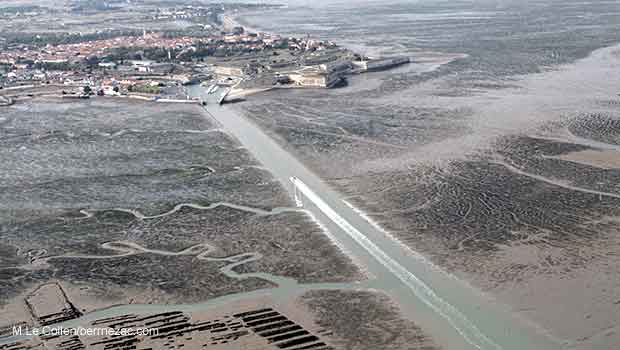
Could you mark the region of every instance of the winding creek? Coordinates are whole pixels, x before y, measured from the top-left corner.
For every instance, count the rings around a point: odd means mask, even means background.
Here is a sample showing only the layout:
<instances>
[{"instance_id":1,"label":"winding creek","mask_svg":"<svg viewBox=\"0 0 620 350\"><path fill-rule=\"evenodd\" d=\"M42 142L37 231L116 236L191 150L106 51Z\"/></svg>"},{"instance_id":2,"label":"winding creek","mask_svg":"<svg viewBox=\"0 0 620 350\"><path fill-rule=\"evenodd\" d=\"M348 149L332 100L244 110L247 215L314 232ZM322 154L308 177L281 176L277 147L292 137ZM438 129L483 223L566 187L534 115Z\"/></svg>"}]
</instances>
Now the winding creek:
<instances>
[{"instance_id":1,"label":"winding creek","mask_svg":"<svg viewBox=\"0 0 620 350\"><path fill-rule=\"evenodd\" d=\"M225 202L218 202L205 206L200 205L193 203L184 203L176 205L173 209L163 213L151 216L145 215L137 210L121 208L116 208L111 210L127 213L132 215L138 219L153 219L165 217L175 213L181 209L186 208L186 207L201 210L205 210L214 209L220 207L226 207L239 210L253 213L259 216L264 216L275 215L286 212L298 212L302 210L295 208L278 207L268 211L262 209ZM96 211L110 211L107 209L105 210L83 210L79 211L87 218L92 217Z\"/></svg>"},{"instance_id":2,"label":"winding creek","mask_svg":"<svg viewBox=\"0 0 620 350\"><path fill-rule=\"evenodd\" d=\"M138 304L118 305L88 313L76 319L55 324L58 327L73 327L84 326L99 319L119 316L127 314L145 314L160 313L170 311L194 312L208 310L231 302L269 296L276 300L300 296L304 293L311 290L340 290L370 288L367 283L332 283L300 284L294 279L266 273L239 273L233 270L238 266L255 261L263 257L259 252L250 252L224 257L217 257L211 256L218 248L208 244L198 244L177 252L149 249L133 242L123 241L102 243L102 248L117 252L117 254L105 255L72 255L52 256L34 260L30 265L37 266L43 264L52 259L63 258L90 259L112 259L139 254L153 254L169 256L193 255L199 260L209 262L227 262L219 271L229 278L238 279L257 278L265 280L275 285L273 289L266 289L228 295L216 298L204 303L168 305ZM0 339L0 345L29 338L27 336L13 336ZM257 215L263 214L259 209Z\"/></svg>"}]
</instances>

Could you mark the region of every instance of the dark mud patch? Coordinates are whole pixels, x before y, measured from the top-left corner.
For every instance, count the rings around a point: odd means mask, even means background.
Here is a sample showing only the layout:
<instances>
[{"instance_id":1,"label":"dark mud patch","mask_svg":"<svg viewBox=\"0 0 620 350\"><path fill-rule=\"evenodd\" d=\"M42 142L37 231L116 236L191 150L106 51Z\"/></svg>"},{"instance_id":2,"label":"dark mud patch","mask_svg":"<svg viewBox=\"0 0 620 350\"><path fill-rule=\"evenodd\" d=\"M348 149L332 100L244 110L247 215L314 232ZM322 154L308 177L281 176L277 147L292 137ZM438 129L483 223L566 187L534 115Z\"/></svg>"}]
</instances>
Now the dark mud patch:
<instances>
[{"instance_id":1,"label":"dark mud patch","mask_svg":"<svg viewBox=\"0 0 620 350\"><path fill-rule=\"evenodd\" d=\"M411 321L404 319L397 308L387 296L373 292L361 291L314 291L306 294L301 299L313 312L318 325L331 332L332 343L344 349L387 349L433 350L438 348L430 337Z\"/></svg>"},{"instance_id":2,"label":"dark mud patch","mask_svg":"<svg viewBox=\"0 0 620 350\"><path fill-rule=\"evenodd\" d=\"M33 103L10 107L3 126L8 132L1 137L0 194L0 293L7 300L50 280L73 285L69 294L87 299L86 304L101 298L112 303L125 303L137 298L144 302L183 303L203 301L216 296L274 286L270 282L254 278L240 280L229 278L219 270L227 262L203 260L187 255L162 255L146 252L125 255L101 245L109 242L124 241L138 244L147 249L179 252L196 245L209 245L218 249L208 256L225 257L248 253L259 253L263 258L235 267L236 272L262 272L298 279L301 283L353 281L362 277L356 267L333 244L307 215L289 208L283 213L276 208L293 206L285 189L236 142L216 129L199 108L192 106L174 106L112 102L103 100L67 104L53 103ZM232 205L199 209L220 203Z\"/></svg>"},{"instance_id":3,"label":"dark mud patch","mask_svg":"<svg viewBox=\"0 0 620 350\"><path fill-rule=\"evenodd\" d=\"M581 116L571 122L568 127L570 131L574 134L584 138L620 146L620 114L602 113L595 113Z\"/></svg>"}]
</instances>

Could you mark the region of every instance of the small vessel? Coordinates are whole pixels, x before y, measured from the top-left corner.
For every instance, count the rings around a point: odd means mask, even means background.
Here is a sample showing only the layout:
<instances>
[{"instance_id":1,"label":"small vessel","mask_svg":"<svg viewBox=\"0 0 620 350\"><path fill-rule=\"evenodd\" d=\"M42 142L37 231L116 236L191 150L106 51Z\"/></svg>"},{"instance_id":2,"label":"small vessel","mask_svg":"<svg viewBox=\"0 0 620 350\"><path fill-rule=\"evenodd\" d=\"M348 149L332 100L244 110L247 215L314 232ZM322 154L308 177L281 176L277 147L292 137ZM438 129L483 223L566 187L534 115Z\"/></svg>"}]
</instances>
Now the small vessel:
<instances>
[{"instance_id":1,"label":"small vessel","mask_svg":"<svg viewBox=\"0 0 620 350\"><path fill-rule=\"evenodd\" d=\"M207 93L210 94L214 93L218 88L219 87L215 84L211 84L207 90Z\"/></svg>"}]
</instances>

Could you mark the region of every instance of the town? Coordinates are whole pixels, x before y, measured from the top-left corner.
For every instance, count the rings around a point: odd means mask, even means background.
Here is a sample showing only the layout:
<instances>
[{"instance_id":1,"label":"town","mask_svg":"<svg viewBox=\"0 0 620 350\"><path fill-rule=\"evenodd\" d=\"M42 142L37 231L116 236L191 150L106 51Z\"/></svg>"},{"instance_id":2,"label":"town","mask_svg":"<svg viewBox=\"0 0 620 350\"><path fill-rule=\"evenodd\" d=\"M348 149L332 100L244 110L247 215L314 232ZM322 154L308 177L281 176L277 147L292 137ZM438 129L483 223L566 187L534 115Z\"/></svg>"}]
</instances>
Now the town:
<instances>
[{"instance_id":1,"label":"town","mask_svg":"<svg viewBox=\"0 0 620 350\"><path fill-rule=\"evenodd\" d=\"M408 56L383 59L370 59L339 46L334 42L307 37L285 37L275 34L249 31L229 16L241 5L233 5L232 9L219 4L208 6L155 7L143 13L152 22L173 20L194 21L192 26L183 30L156 31L152 28L139 30L112 30L73 34L60 38L3 38L3 49L0 53L0 103L7 104L17 99L38 96L59 96L63 98L89 98L93 96L111 96L163 101L196 102L184 93L183 85L202 83L210 87L225 86L230 101L252 93L278 88L330 88L345 84L346 75L387 68L409 62ZM27 7L22 12L14 11L4 16L23 17L34 16L44 10Z\"/></svg>"}]
</instances>

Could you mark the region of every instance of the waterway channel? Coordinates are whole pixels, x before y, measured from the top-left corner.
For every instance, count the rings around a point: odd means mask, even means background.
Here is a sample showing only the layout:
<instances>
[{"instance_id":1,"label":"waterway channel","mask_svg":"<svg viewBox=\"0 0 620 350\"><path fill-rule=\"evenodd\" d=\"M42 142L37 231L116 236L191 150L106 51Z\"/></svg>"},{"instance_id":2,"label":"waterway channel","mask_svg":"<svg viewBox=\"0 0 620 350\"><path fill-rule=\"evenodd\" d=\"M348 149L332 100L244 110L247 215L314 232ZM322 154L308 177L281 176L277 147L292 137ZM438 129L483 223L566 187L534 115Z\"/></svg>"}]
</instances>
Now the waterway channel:
<instances>
[{"instance_id":1,"label":"waterway channel","mask_svg":"<svg viewBox=\"0 0 620 350\"><path fill-rule=\"evenodd\" d=\"M501 304L462 281L436 267L423 257L402 244L373 223L358 210L343 200L341 195L334 190L252 122L229 105L217 106L217 97L206 93L206 89L197 85L188 89L189 94L207 101L206 113L226 132L236 139L293 194L293 188L290 179L295 177L301 180L344 220L367 238L377 250L372 250L362 246L329 218L310 201L304 201L304 206L329 233L338 246L363 268L372 277L367 286L387 292L400 304L405 314L434 336L435 340L445 349L558 349L562 347L561 342L525 320L519 318L506 306ZM379 258L379 254L385 254L411 276L404 278L396 274L384 264L384 259Z\"/></svg>"}]
</instances>

